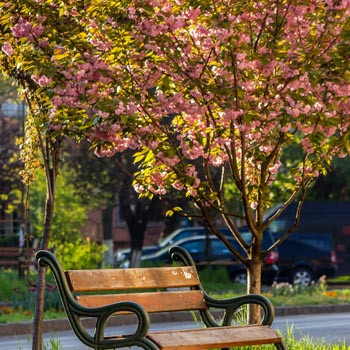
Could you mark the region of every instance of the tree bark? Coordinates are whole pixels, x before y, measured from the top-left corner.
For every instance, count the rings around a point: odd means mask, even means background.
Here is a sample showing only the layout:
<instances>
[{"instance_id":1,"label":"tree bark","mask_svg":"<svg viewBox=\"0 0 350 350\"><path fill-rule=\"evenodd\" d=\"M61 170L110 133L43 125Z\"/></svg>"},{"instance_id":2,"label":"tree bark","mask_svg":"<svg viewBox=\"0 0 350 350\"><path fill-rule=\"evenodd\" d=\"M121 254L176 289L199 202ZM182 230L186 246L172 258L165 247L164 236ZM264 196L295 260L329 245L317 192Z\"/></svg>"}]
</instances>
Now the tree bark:
<instances>
[{"instance_id":1,"label":"tree bark","mask_svg":"<svg viewBox=\"0 0 350 350\"><path fill-rule=\"evenodd\" d=\"M130 267L139 267L141 263L142 251L142 247L141 249L139 248L135 249L135 248L131 250L130 261Z\"/></svg>"},{"instance_id":2,"label":"tree bark","mask_svg":"<svg viewBox=\"0 0 350 350\"><path fill-rule=\"evenodd\" d=\"M251 259L247 271L247 290L248 294L261 294L261 281L262 259L261 249L258 245L253 245L252 250ZM260 323L261 318L260 311L260 306L253 304L248 305L248 320L249 324L255 324Z\"/></svg>"},{"instance_id":3,"label":"tree bark","mask_svg":"<svg viewBox=\"0 0 350 350\"><path fill-rule=\"evenodd\" d=\"M137 217L132 221L127 220L131 239L130 245L131 244L130 267L139 267L141 262L141 258L144 240L146 228L147 228L147 218L140 218L139 217L139 221L135 221L138 219Z\"/></svg>"},{"instance_id":4,"label":"tree bark","mask_svg":"<svg viewBox=\"0 0 350 350\"><path fill-rule=\"evenodd\" d=\"M130 236L130 244L131 248L130 259L130 267L139 267L140 265L142 251L145 234L151 211L154 209L154 200L148 203L143 200L135 198L129 193L128 189L124 189L126 190L120 192L119 201L123 215L128 227Z\"/></svg>"},{"instance_id":5,"label":"tree bark","mask_svg":"<svg viewBox=\"0 0 350 350\"><path fill-rule=\"evenodd\" d=\"M33 350L42 350L43 344L43 323L44 303L44 299L46 279L46 268L39 266L38 270L38 274L36 290L35 303L34 328L32 347ZM48 249L53 219L54 209L54 204L55 182L56 174L54 174L55 170L50 169L50 179L47 179L47 191L45 208L44 229L42 242L40 248L46 250Z\"/></svg>"}]
</instances>

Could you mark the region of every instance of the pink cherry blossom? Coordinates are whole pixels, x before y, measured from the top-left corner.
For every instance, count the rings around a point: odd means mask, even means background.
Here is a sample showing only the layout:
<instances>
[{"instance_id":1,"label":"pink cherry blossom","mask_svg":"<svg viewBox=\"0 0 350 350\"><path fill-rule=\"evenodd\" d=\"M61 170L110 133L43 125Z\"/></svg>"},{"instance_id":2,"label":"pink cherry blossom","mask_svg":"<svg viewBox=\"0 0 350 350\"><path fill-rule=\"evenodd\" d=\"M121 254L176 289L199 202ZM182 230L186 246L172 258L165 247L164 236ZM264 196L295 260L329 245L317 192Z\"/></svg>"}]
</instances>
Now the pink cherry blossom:
<instances>
[{"instance_id":1,"label":"pink cherry blossom","mask_svg":"<svg viewBox=\"0 0 350 350\"><path fill-rule=\"evenodd\" d=\"M5 41L1 48L4 53L8 56L12 56L14 52L14 50L11 44L12 43L6 42Z\"/></svg>"},{"instance_id":2,"label":"pink cherry blossom","mask_svg":"<svg viewBox=\"0 0 350 350\"><path fill-rule=\"evenodd\" d=\"M44 87L51 84L52 82L52 78L49 78L45 75L32 75L31 77L33 81L35 81L39 86Z\"/></svg>"}]
</instances>

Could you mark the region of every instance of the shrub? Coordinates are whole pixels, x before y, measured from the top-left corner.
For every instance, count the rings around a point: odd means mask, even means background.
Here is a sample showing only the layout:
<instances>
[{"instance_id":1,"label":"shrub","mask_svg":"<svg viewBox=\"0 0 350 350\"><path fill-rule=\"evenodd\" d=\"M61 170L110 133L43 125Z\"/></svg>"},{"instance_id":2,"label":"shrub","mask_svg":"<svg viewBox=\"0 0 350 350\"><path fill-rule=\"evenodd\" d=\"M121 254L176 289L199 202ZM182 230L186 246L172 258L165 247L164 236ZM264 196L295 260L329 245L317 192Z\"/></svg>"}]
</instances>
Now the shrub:
<instances>
[{"instance_id":1,"label":"shrub","mask_svg":"<svg viewBox=\"0 0 350 350\"><path fill-rule=\"evenodd\" d=\"M327 287L326 280L325 276L322 276L317 283L312 282L310 286L306 286L297 284L281 283L273 283L271 290L271 293L273 297L282 295L287 296L291 296L303 294L316 295L324 295L326 291Z\"/></svg>"},{"instance_id":2,"label":"shrub","mask_svg":"<svg viewBox=\"0 0 350 350\"><path fill-rule=\"evenodd\" d=\"M95 242L93 242L88 238L84 239L80 238L73 242L67 241L63 243L55 245L55 254L58 259L62 265L64 269L88 269L97 268L101 266L103 252L106 250L106 247Z\"/></svg>"}]
</instances>

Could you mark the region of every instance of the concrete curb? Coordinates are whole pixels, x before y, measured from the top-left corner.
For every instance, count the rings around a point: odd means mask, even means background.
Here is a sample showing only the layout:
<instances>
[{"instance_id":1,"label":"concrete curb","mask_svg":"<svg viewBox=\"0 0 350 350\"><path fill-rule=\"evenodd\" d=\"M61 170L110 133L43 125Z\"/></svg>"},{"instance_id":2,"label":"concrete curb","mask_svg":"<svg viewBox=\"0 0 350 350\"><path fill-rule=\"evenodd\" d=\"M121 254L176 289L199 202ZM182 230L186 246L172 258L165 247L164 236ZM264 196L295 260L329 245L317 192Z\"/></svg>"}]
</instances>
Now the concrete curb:
<instances>
[{"instance_id":1,"label":"concrete curb","mask_svg":"<svg viewBox=\"0 0 350 350\"><path fill-rule=\"evenodd\" d=\"M275 312L276 316L287 316L305 314L333 313L350 312L350 304L340 304L336 305L322 305L300 306L296 306L276 307ZM33 321L26 321L28 322L1 324L0 327L0 336L12 336L24 334L33 334ZM189 312L174 312L172 313L166 313L152 314L150 315L151 323L178 322L193 321L193 315ZM44 332L54 332L70 330L71 328L67 319L61 319L57 320L50 320L44 321ZM108 321L108 326L118 326L136 324L136 318L130 315L122 315L124 316L113 317ZM95 319L83 319L82 322L86 328L95 328Z\"/></svg>"}]
</instances>

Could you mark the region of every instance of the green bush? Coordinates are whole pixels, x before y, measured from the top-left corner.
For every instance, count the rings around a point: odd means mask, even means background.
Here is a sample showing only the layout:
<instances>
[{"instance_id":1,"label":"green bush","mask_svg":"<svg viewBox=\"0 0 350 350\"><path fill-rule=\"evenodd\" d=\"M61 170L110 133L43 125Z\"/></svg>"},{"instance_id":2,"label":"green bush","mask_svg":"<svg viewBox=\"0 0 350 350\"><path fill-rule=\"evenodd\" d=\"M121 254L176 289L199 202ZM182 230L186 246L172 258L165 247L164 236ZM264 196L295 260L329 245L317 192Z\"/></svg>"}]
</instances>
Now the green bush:
<instances>
[{"instance_id":1,"label":"green bush","mask_svg":"<svg viewBox=\"0 0 350 350\"><path fill-rule=\"evenodd\" d=\"M60 175L57 179L55 210L52 227L52 232L50 242L50 248L54 250L57 257L65 269L83 269L96 268L100 266L102 259L102 255L104 248L96 242L90 242L90 240L82 238L81 227L85 224L88 217L89 204L83 201L80 196L75 194L75 189L73 185L69 183L69 178L73 176L73 169L63 166ZM38 172L34 182L31 187L31 191L29 213L29 219L33 235L39 238L43 231L46 187L44 172Z\"/></svg>"},{"instance_id":2,"label":"green bush","mask_svg":"<svg viewBox=\"0 0 350 350\"><path fill-rule=\"evenodd\" d=\"M64 270L71 269L91 269L100 267L101 265L103 253L106 249L106 247L95 242L91 242L89 238L84 239L80 238L73 242L67 241L63 243L55 245L55 254L58 259L63 267Z\"/></svg>"},{"instance_id":3,"label":"green bush","mask_svg":"<svg viewBox=\"0 0 350 350\"><path fill-rule=\"evenodd\" d=\"M227 270L224 266L220 266L210 265L212 266L207 266L199 270L200 279L203 286L205 290L209 292L214 291L218 292L219 291L225 292L230 291L234 293L243 294L246 292L246 286L241 284L236 284L232 282L228 274Z\"/></svg>"},{"instance_id":4,"label":"green bush","mask_svg":"<svg viewBox=\"0 0 350 350\"><path fill-rule=\"evenodd\" d=\"M301 294L316 295L324 295L327 288L326 280L325 276L322 276L317 283L312 282L311 286L306 286L297 284L281 283L274 283L271 289L272 297L281 296L281 295L286 296L296 296Z\"/></svg>"},{"instance_id":5,"label":"green bush","mask_svg":"<svg viewBox=\"0 0 350 350\"><path fill-rule=\"evenodd\" d=\"M17 270L5 270L7 271L2 270L0 274L0 286L1 284L0 293L0 301L3 302L8 302L12 301L14 296L16 293L20 294L25 292L27 290L26 281L22 279L22 280L18 279L18 274Z\"/></svg>"},{"instance_id":6,"label":"green bush","mask_svg":"<svg viewBox=\"0 0 350 350\"><path fill-rule=\"evenodd\" d=\"M35 288L31 288L21 293L15 293L12 300L13 305L14 309L20 312L26 312L34 313L35 307ZM60 299L58 291L55 288L52 290L45 289L44 309L48 311L63 312L63 306Z\"/></svg>"}]
</instances>

